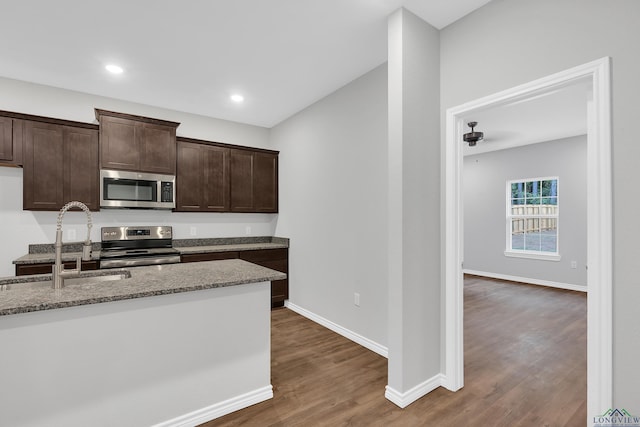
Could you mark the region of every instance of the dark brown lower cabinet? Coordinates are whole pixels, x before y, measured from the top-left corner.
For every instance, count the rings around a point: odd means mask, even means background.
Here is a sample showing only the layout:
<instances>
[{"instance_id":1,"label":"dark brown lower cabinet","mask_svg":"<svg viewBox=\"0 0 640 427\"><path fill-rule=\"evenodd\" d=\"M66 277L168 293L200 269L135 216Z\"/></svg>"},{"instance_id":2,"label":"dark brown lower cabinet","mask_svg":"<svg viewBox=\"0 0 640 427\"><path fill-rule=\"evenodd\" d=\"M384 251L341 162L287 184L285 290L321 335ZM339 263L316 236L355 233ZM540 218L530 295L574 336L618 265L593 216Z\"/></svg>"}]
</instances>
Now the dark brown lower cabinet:
<instances>
[{"instance_id":1,"label":"dark brown lower cabinet","mask_svg":"<svg viewBox=\"0 0 640 427\"><path fill-rule=\"evenodd\" d=\"M28 275L41 274L47 274L52 273L52 269L53 263L47 262L48 263L25 264L16 264L16 276ZM100 267L98 261L82 261L82 271L89 270L96 270ZM69 261L63 263L66 269L73 269L76 265L75 261Z\"/></svg>"},{"instance_id":2,"label":"dark brown lower cabinet","mask_svg":"<svg viewBox=\"0 0 640 427\"><path fill-rule=\"evenodd\" d=\"M204 253L192 254L184 254L180 257L182 262L198 262L228 259L240 259L278 271L282 272L288 275L288 248L282 248L280 249L273 249ZM288 278L283 280L271 281L271 303L272 307L279 307L284 305L284 301L288 298Z\"/></svg>"},{"instance_id":3,"label":"dark brown lower cabinet","mask_svg":"<svg viewBox=\"0 0 640 427\"><path fill-rule=\"evenodd\" d=\"M282 249L252 250L248 251L240 251L239 254L240 259L278 271L288 274L288 249L284 248ZM272 307L276 307L283 306L286 299L288 299L288 278L283 280L272 281L271 291Z\"/></svg>"},{"instance_id":4,"label":"dark brown lower cabinet","mask_svg":"<svg viewBox=\"0 0 640 427\"><path fill-rule=\"evenodd\" d=\"M239 258L237 251L232 251L228 252L201 253L191 254L185 254L181 255L181 263L212 261L216 260L235 259Z\"/></svg>"}]
</instances>

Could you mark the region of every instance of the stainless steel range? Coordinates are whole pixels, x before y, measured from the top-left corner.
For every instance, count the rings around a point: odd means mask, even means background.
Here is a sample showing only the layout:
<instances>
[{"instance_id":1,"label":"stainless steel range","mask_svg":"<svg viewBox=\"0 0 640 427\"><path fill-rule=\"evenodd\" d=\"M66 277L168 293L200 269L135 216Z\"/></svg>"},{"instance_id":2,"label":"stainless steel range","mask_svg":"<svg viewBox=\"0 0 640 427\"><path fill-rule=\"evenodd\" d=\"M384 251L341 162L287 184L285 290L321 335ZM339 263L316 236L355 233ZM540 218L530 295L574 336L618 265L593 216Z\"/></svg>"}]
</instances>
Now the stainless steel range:
<instances>
[{"instance_id":1,"label":"stainless steel range","mask_svg":"<svg viewBox=\"0 0 640 427\"><path fill-rule=\"evenodd\" d=\"M172 226L130 226L128 227L101 227L101 243L100 268L114 268L149 265L176 263L180 263L180 252L172 247Z\"/></svg>"}]
</instances>

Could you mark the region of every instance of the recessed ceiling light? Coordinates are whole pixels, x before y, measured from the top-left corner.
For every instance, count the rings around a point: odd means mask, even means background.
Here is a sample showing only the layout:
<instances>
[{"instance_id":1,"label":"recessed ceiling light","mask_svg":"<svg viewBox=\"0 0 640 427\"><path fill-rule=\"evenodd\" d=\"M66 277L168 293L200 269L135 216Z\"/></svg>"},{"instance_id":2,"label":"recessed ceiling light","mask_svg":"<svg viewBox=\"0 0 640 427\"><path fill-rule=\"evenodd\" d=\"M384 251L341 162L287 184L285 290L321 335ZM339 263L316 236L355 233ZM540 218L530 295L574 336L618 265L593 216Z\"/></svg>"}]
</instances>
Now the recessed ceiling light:
<instances>
[{"instance_id":1,"label":"recessed ceiling light","mask_svg":"<svg viewBox=\"0 0 640 427\"><path fill-rule=\"evenodd\" d=\"M124 72L123 68L117 65L113 64L109 64L105 66L106 70L114 74L120 74Z\"/></svg>"},{"instance_id":2,"label":"recessed ceiling light","mask_svg":"<svg viewBox=\"0 0 640 427\"><path fill-rule=\"evenodd\" d=\"M234 94L230 96L231 100L237 103L240 103L244 101L244 97L242 95L238 94Z\"/></svg>"}]
</instances>

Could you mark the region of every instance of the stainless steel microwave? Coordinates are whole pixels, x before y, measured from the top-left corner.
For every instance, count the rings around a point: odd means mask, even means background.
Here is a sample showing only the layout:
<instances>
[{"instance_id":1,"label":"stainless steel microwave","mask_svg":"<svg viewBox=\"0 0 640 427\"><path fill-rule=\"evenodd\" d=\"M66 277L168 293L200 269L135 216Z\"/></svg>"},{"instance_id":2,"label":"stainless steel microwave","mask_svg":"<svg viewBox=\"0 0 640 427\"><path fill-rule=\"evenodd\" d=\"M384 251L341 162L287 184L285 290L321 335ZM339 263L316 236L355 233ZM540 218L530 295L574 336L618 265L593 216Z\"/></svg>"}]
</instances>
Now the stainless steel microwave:
<instances>
[{"instance_id":1,"label":"stainless steel microwave","mask_svg":"<svg viewBox=\"0 0 640 427\"><path fill-rule=\"evenodd\" d=\"M158 209L175 209L175 176L127 171L109 170L100 170L100 207L105 208L135 208Z\"/></svg>"}]
</instances>

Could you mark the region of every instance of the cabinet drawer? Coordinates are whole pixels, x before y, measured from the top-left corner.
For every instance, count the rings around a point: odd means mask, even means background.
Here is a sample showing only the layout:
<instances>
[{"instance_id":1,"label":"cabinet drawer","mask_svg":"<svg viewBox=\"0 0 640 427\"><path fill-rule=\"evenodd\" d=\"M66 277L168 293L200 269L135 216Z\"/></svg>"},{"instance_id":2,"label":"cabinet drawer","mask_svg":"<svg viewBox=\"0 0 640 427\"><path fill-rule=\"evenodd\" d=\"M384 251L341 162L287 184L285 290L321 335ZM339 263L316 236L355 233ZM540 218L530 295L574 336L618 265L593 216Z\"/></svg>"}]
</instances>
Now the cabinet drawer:
<instances>
[{"instance_id":1,"label":"cabinet drawer","mask_svg":"<svg viewBox=\"0 0 640 427\"><path fill-rule=\"evenodd\" d=\"M248 261L261 266L272 269L280 272L287 273L288 269L287 260L270 260L266 261Z\"/></svg>"},{"instance_id":2,"label":"cabinet drawer","mask_svg":"<svg viewBox=\"0 0 640 427\"><path fill-rule=\"evenodd\" d=\"M218 260L233 259L238 259L238 252L234 251L229 252L217 252L207 253L185 254L181 254L181 262L185 263L192 262L198 262Z\"/></svg>"},{"instance_id":3,"label":"cabinet drawer","mask_svg":"<svg viewBox=\"0 0 640 427\"><path fill-rule=\"evenodd\" d=\"M16 276L26 275L43 274L47 274L52 273L52 269L53 263L40 263L36 264L20 264L16 265ZM82 271L89 270L96 270L99 268L98 261L82 261ZM74 261L68 261L63 263L66 269L71 269L75 268L76 264Z\"/></svg>"},{"instance_id":4,"label":"cabinet drawer","mask_svg":"<svg viewBox=\"0 0 640 427\"><path fill-rule=\"evenodd\" d=\"M239 255L241 259L257 263L263 261L280 260L284 260L288 259L288 249L285 248L281 249L270 249L260 250L240 251Z\"/></svg>"}]
</instances>

